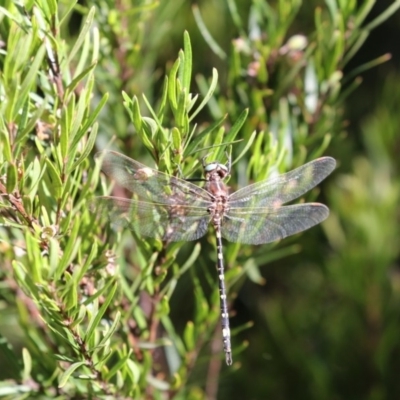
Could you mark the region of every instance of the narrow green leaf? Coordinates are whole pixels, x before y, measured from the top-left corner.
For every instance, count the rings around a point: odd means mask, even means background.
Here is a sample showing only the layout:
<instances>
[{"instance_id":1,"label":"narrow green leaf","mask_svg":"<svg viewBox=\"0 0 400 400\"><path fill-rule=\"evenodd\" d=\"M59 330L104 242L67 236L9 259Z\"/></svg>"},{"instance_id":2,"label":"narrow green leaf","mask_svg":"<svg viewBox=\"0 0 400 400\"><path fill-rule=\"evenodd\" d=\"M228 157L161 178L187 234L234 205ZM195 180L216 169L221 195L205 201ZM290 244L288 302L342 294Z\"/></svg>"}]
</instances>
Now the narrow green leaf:
<instances>
[{"instance_id":1,"label":"narrow green leaf","mask_svg":"<svg viewBox=\"0 0 400 400\"><path fill-rule=\"evenodd\" d=\"M240 130L243 126L247 118L249 111L246 107L241 113L234 123L232 127L226 137L226 141L233 141L236 137Z\"/></svg>"},{"instance_id":2,"label":"narrow green leaf","mask_svg":"<svg viewBox=\"0 0 400 400\"><path fill-rule=\"evenodd\" d=\"M39 295L37 287L34 282L33 282L30 274L28 274L24 266L21 262L13 260L12 263L13 268L15 275L16 276L20 286L32 297L38 300L39 296Z\"/></svg>"},{"instance_id":3,"label":"narrow green leaf","mask_svg":"<svg viewBox=\"0 0 400 400\"><path fill-rule=\"evenodd\" d=\"M141 376L141 371L137 363L130 359L127 360L128 372L129 374L133 383L136 384L138 383Z\"/></svg>"},{"instance_id":4,"label":"narrow green leaf","mask_svg":"<svg viewBox=\"0 0 400 400\"><path fill-rule=\"evenodd\" d=\"M36 284L42 284L42 271L44 268L45 261L41 255L41 252L39 246L38 240L28 231L26 231L25 238L27 255L29 262L27 265L27 270L32 280Z\"/></svg>"},{"instance_id":5,"label":"narrow green leaf","mask_svg":"<svg viewBox=\"0 0 400 400\"><path fill-rule=\"evenodd\" d=\"M56 169L53 163L52 163L47 157L45 161L47 166L46 171L48 172L49 182L48 188L55 198L58 199L61 197L62 189L62 183L61 178L59 173Z\"/></svg>"},{"instance_id":6,"label":"narrow green leaf","mask_svg":"<svg viewBox=\"0 0 400 400\"><path fill-rule=\"evenodd\" d=\"M376 0L365 0L360 6L358 12L354 21L355 21L355 26L356 28L360 27L369 14L376 2Z\"/></svg>"},{"instance_id":7,"label":"narrow green leaf","mask_svg":"<svg viewBox=\"0 0 400 400\"><path fill-rule=\"evenodd\" d=\"M200 105L197 108L191 115L189 118L189 122L191 122L196 115L201 111L208 102L212 96L214 92L218 82L218 74L217 70L213 67L212 74L212 78L210 86L208 91Z\"/></svg>"},{"instance_id":8,"label":"narrow green leaf","mask_svg":"<svg viewBox=\"0 0 400 400\"><path fill-rule=\"evenodd\" d=\"M170 103L171 109L175 112L177 108L177 92L176 88L177 82L177 73L179 69L180 63L180 59L178 58L175 62L169 74L168 83L168 98Z\"/></svg>"},{"instance_id":9,"label":"narrow green leaf","mask_svg":"<svg viewBox=\"0 0 400 400\"><path fill-rule=\"evenodd\" d=\"M2 143L3 147L2 153L3 153L5 160L10 161L14 160L13 159L10 143L10 136L7 131L7 128L5 127L3 118L0 118L0 143Z\"/></svg>"},{"instance_id":10,"label":"narrow green leaf","mask_svg":"<svg viewBox=\"0 0 400 400\"><path fill-rule=\"evenodd\" d=\"M176 333L174 325L171 321L171 320L168 316L164 316L161 318L162 324L168 334L168 336L172 341L177 349L179 354L183 357L186 353L185 345L182 340L182 337Z\"/></svg>"},{"instance_id":11,"label":"narrow green leaf","mask_svg":"<svg viewBox=\"0 0 400 400\"><path fill-rule=\"evenodd\" d=\"M7 193L12 193L14 190L17 184L17 169L15 164L11 162L9 162L7 166L6 185Z\"/></svg>"},{"instance_id":12,"label":"narrow green leaf","mask_svg":"<svg viewBox=\"0 0 400 400\"><path fill-rule=\"evenodd\" d=\"M26 348L22 348L22 353L24 368L22 377L23 381L26 381L31 378L32 364L32 360L31 356L29 352Z\"/></svg>"},{"instance_id":13,"label":"narrow green leaf","mask_svg":"<svg viewBox=\"0 0 400 400\"><path fill-rule=\"evenodd\" d=\"M336 0L325 0L325 2L327 5L330 12L331 19L332 23L335 23L336 18L338 14L337 3L336 5Z\"/></svg>"},{"instance_id":14,"label":"narrow green leaf","mask_svg":"<svg viewBox=\"0 0 400 400\"><path fill-rule=\"evenodd\" d=\"M205 130L200 133L189 142L187 142L187 147L184 151L185 157L189 156L196 153L198 151L197 148L199 144L203 141L206 141L209 135L216 130L220 128L220 127L226 119L227 115L225 113L225 115L206 128Z\"/></svg>"},{"instance_id":15,"label":"narrow green leaf","mask_svg":"<svg viewBox=\"0 0 400 400\"><path fill-rule=\"evenodd\" d=\"M17 134L15 138L15 142L22 132L26 127L28 121L28 117L30 113L30 103L29 99L26 99L26 100L23 104L22 108L19 122L18 127Z\"/></svg>"},{"instance_id":16,"label":"narrow green leaf","mask_svg":"<svg viewBox=\"0 0 400 400\"><path fill-rule=\"evenodd\" d=\"M31 180L30 185L26 190L26 194L32 198L37 195L38 188L46 171L47 167L45 162L41 164L41 161L39 161L39 158L35 157L35 159L30 163L29 168L29 176ZM28 170L27 168L26 175L27 177L28 175Z\"/></svg>"},{"instance_id":17,"label":"narrow green leaf","mask_svg":"<svg viewBox=\"0 0 400 400\"><path fill-rule=\"evenodd\" d=\"M236 120L231 128L227 134L224 138L224 141L225 145L230 144L228 143L233 143L240 130L243 126L247 118L249 110L248 109L244 109ZM222 154L225 150L221 147L215 156L218 160L222 155ZM219 141L214 141L219 145Z\"/></svg>"},{"instance_id":18,"label":"narrow green leaf","mask_svg":"<svg viewBox=\"0 0 400 400\"><path fill-rule=\"evenodd\" d=\"M232 163L232 165L236 164L247 152L252 146L257 135L258 134L257 131L253 131L249 139L245 142L245 146L241 152L235 159Z\"/></svg>"},{"instance_id":19,"label":"narrow green leaf","mask_svg":"<svg viewBox=\"0 0 400 400\"><path fill-rule=\"evenodd\" d=\"M193 266L193 265L200 255L201 245L200 243L196 243L191 254L184 264L183 264L181 268L179 268L178 272L174 274L174 279L171 279L165 286L160 293L163 297L164 295L168 298L171 298L174 290L176 288L176 284L178 280L189 268Z\"/></svg>"},{"instance_id":20,"label":"narrow green leaf","mask_svg":"<svg viewBox=\"0 0 400 400\"><path fill-rule=\"evenodd\" d=\"M30 92L33 88L33 86L37 78L38 72L43 60L45 52L45 46L43 45L38 49L32 62L29 66L29 71L21 84L21 87L18 96L18 100L15 108L19 113L19 110L23 108L23 104L25 103Z\"/></svg>"},{"instance_id":21,"label":"narrow green leaf","mask_svg":"<svg viewBox=\"0 0 400 400\"><path fill-rule=\"evenodd\" d=\"M136 96L135 96L131 99L127 97L127 94L126 97L124 104L130 113L132 121L137 132L141 132L142 130L142 118L140 109L139 102Z\"/></svg>"},{"instance_id":22,"label":"narrow green leaf","mask_svg":"<svg viewBox=\"0 0 400 400\"><path fill-rule=\"evenodd\" d=\"M59 383L58 387L61 388L65 386L65 385L69 380L72 374L80 367L86 365L86 361L81 361L73 364L63 373L60 375L59 379Z\"/></svg>"},{"instance_id":23,"label":"narrow green leaf","mask_svg":"<svg viewBox=\"0 0 400 400\"><path fill-rule=\"evenodd\" d=\"M75 107L75 97L73 92L70 96L70 101L68 106L62 108L61 118L60 123L60 139L59 137L60 145L60 151L63 159L65 159L67 156L69 148L69 135L71 124L72 114L70 113Z\"/></svg>"},{"instance_id":24,"label":"narrow green leaf","mask_svg":"<svg viewBox=\"0 0 400 400\"><path fill-rule=\"evenodd\" d=\"M59 280L65 270L75 257L78 251L79 247L81 243L81 238L78 236L80 225L81 220L77 218L77 219L73 220L73 227L69 236L69 239L66 246L62 257L54 273L54 280ZM53 273L50 274L53 275Z\"/></svg>"},{"instance_id":25,"label":"narrow green leaf","mask_svg":"<svg viewBox=\"0 0 400 400\"><path fill-rule=\"evenodd\" d=\"M105 335L101 340L98 346L100 347L101 346L105 345L105 344L113 334L117 328L118 327L121 316L121 312L119 311L117 311L115 315L114 320L112 324L108 329Z\"/></svg>"},{"instance_id":26,"label":"narrow green leaf","mask_svg":"<svg viewBox=\"0 0 400 400\"><path fill-rule=\"evenodd\" d=\"M363 29L370 31L380 25L384 22L397 11L400 7L400 0L396 0L388 7L377 17L372 21L367 24Z\"/></svg>"},{"instance_id":27,"label":"narrow green leaf","mask_svg":"<svg viewBox=\"0 0 400 400\"><path fill-rule=\"evenodd\" d=\"M66 94L73 92L76 88L84 79L87 76L93 71L97 64L97 62L93 62L91 65L82 71L79 75L75 76L71 82L66 89Z\"/></svg>"},{"instance_id":28,"label":"narrow green leaf","mask_svg":"<svg viewBox=\"0 0 400 400\"><path fill-rule=\"evenodd\" d=\"M88 140L83 150L83 151L79 157L74 163L70 169L68 169L68 173L72 172L88 157L92 150L95 144L97 136L98 128L98 123L96 122L91 130Z\"/></svg>"},{"instance_id":29,"label":"narrow green leaf","mask_svg":"<svg viewBox=\"0 0 400 400\"><path fill-rule=\"evenodd\" d=\"M27 121L27 123L22 126L20 126L18 130L18 134L15 140L15 144L19 144L24 142L24 141L32 131L48 106L46 99L45 99L40 103L40 107L35 109L33 115L29 109L29 101L27 100L24 106L24 111L25 109L28 115L28 111L31 117Z\"/></svg>"},{"instance_id":30,"label":"narrow green leaf","mask_svg":"<svg viewBox=\"0 0 400 400\"><path fill-rule=\"evenodd\" d=\"M130 351L125 355L117 362L113 366L109 371L109 372L105 374L104 379L107 381L109 381L118 371L123 370L125 366L131 355L132 350L128 350Z\"/></svg>"},{"instance_id":31,"label":"narrow green leaf","mask_svg":"<svg viewBox=\"0 0 400 400\"><path fill-rule=\"evenodd\" d=\"M87 132L89 129L94 123L107 101L109 96L107 92L106 94L104 94L100 101L95 108L90 114L82 127L79 131L75 136L74 140L72 142L71 147L75 148L79 143L82 138Z\"/></svg>"},{"instance_id":32,"label":"narrow green leaf","mask_svg":"<svg viewBox=\"0 0 400 400\"><path fill-rule=\"evenodd\" d=\"M65 62L65 65L70 65L73 59L81 47L85 40L85 38L89 31L92 25L95 11L95 7L93 6L90 10L86 19L83 27L72 49L71 50L69 55Z\"/></svg>"},{"instance_id":33,"label":"narrow green leaf","mask_svg":"<svg viewBox=\"0 0 400 400\"><path fill-rule=\"evenodd\" d=\"M188 321L188 322L185 328L183 336L186 347L188 351L190 351L194 349L195 345L195 337L194 339L195 332L194 334L195 329L194 325L192 321Z\"/></svg>"},{"instance_id":34,"label":"narrow green leaf","mask_svg":"<svg viewBox=\"0 0 400 400\"><path fill-rule=\"evenodd\" d=\"M181 153L181 144L182 146L181 132L175 127L174 127L171 132L173 148L174 152L175 152L179 154Z\"/></svg>"},{"instance_id":35,"label":"narrow green leaf","mask_svg":"<svg viewBox=\"0 0 400 400\"><path fill-rule=\"evenodd\" d=\"M98 326L101 320L109 305L113 299L118 286L115 282L108 294L104 301L104 302L101 307L95 315L94 315L89 323L88 329L85 336L85 341L88 342L90 341L93 334L95 330Z\"/></svg>"},{"instance_id":36,"label":"narrow green leaf","mask_svg":"<svg viewBox=\"0 0 400 400\"><path fill-rule=\"evenodd\" d=\"M63 296L65 307L66 310L70 310L76 307L78 303L78 289L77 285L73 285L74 281L70 275L69 277L65 271L64 276L64 278L67 282L68 288L65 293L65 296ZM71 283L73 284L68 284Z\"/></svg>"},{"instance_id":37,"label":"narrow green leaf","mask_svg":"<svg viewBox=\"0 0 400 400\"><path fill-rule=\"evenodd\" d=\"M75 8L76 4L77 4L78 0L71 0L64 6L66 7L63 11L61 21L60 19L59 24L60 28L64 23L66 21L68 21L68 17Z\"/></svg>"},{"instance_id":38,"label":"narrow green leaf","mask_svg":"<svg viewBox=\"0 0 400 400\"><path fill-rule=\"evenodd\" d=\"M250 279L251 281L260 285L266 284L265 283L265 278L263 278L261 274L258 266L256 263L254 258L249 258L245 263L243 266L243 270L246 271L247 275Z\"/></svg>"},{"instance_id":39,"label":"narrow green leaf","mask_svg":"<svg viewBox=\"0 0 400 400\"><path fill-rule=\"evenodd\" d=\"M162 392L164 392L168 391L171 387L171 386L167 381L159 379L154 376L149 374L150 375L147 375L146 379L149 385L153 387Z\"/></svg>"},{"instance_id":40,"label":"narrow green leaf","mask_svg":"<svg viewBox=\"0 0 400 400\"><path fill-rule=\"evenodd\" d=\"M179 93L178 98L178 103L176 112L175 117L178 127L183 133L185 136L188 132L187 131L188 124L187 120L186 103L186 98L187 96L186 89L184 89Z\"/></svg>"},{"instance_id":41,"label":"narrow green leaf","mask_svg":"<svg viewBox=\"0 0 400 400\"><path fill-rule=\"evenodd\" d=\"M227 4L232 17L232 19L236 27L239 31L239 37L243 37L244 38L247 36L245 30L243 29L243 25L242 20L237 8L236 4L234 0L227 0Z\"/></svg>"},{"instance_id":42,"label":"narrow green leaf","mask_svg":"<svg viewBox=\"0 0 400 400\"><path fill-rule=\"evenodd\" d=\"M365 42L368 37L370 32L368 31L363 30L356 37L357 38L355 42L349 49L346 53L343 58L342 63L343 66L347 64L353 57L355 55Z\"/></svg>"},{"instance_id":43,"label":"narrow green leaf","mask_svg":"<svg viewBox=\"0 0 400 400\"><path fill-rule=\"evenodd\" d=\"M163 296L161 300L157 306L157 314L160 318L160 316L169 315L170 312L169 299L167 296Z\"/></svg>"},{"instance_id":44,"label":"narrow green leaf","mask_svg":"<svg viewBox=\"0 0 400 400\"><path fill-rule=\"evenodd\" d=\"M92 38L93 28L90 33L92 33L91 34L86 35L84 40L83 45L79 52L79 57L77 65L76 64L75 74L81 74L81 73L85 68L88 63L91 63L90 59L89 61L89 56L92 50L93 43L92 42Z\"/></svg>"},{"instance_id":45,"label":"narrow green leaf","mask_svg":"<svg viewBox=\"0 0 400 400\"><path fill-rule=\"evenodd\" d=\"M89 104L86 102L86 98L87 88L84 88L80 95L77 103L75 107L71 111L72 121L69 132L69 142L74 144L69 146L67 154L68 158L71 158L73 150L70 150L75 148L74 143L79 143L80 138L78 139L75 137L79 130L82 137L86 132L80 128L82 122L88 108L89 108Z\"/></svg>"},{"instance_id":46,"label":"narrow green leaf","mask_svg":"<svg viewBox=\"0 0 400 400\"><path fill-rule=\"evenodd\" d=\"M194 294L195 306L195 325L199 334L205 331L207 324L203 323L208 319L210 311L204 292L197 276L193 273Z\"/></svg>"},{"instance_id":47,"label":"narrow green leaf","mask_svg":"<svg viewBox=\"0 0 400 400\"><path fill-rule=\"evenodd\" d=\"M186 30L184 33L184 58L182 78L182 85L186 90L187 96L190 92L190 88L192 72L192 50L189 33Z\"/></svg>"},{"instance_id":48,"label":"narrow green leaf","mask_svg":"<svg viewBox=\"0 0 400 400\"><path fill-rule=\"evenodd\" d=\"M154 128L153 126L151 131L152 133L151 139L152 137L153 139L155 135L157 131L157 130L164 131L164 129L160 121L159 121L155 112L151 106L150 102L148 100L144 94L143 97L145 103L153 118L152 122L156 124ZM145 117L142 119L146 121L149 120L151 119Z\"/></svg>"},{"instance_id":49,"label":"narrow green leaf","mask_svg":"<svg viewBox=\"0 0 400 400\"><path fill-rule=\"evenodd\" d=\"M225 59L227 55L214 39L208 30L201 16L199 9L197 5L193 5L192 7L192 11L197 25L204 39L214 53L222 59Z\"/></svg>"},{"instance_id":50,"label":"narrow green leaf","mask_svg":"<svg viewBox=\"0 0 400 400\"><path fill-rule=\"evenodd\" d=\"M366 71L386 62L390 60L391 59L391 55L387 53L357 67L347 74L346 76L343 80L343 84L347 83L350 80L354 79L354 77Z\"/></svg>"},{"instance_id":51,"label":"narrow green leaf","mask_svg":"<svg viewBox=\"0 0 400 400\"><path fill-rule=\"evenodd\" d=\"M161 122L163 121L165 110L167 104L168 96L168 76L165 76L165 77L161 99L159 107L159 112L158 110L157 116Z\"/></svg>"}]
</instances>

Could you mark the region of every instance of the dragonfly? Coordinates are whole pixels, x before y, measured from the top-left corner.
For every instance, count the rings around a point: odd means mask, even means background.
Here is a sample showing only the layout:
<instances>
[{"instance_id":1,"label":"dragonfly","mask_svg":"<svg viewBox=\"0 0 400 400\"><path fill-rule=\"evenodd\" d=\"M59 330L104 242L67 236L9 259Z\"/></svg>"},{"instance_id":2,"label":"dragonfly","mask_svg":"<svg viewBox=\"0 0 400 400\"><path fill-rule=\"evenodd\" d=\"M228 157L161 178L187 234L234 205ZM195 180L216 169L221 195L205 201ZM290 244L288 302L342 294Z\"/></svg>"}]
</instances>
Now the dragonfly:
<instances>
[{"instance_id":1,"label":"dragonfly","mask_svg":"<svg viewBox=\"0 0 400 400\"><path fill-rule=\"evenodd\" d=\"M321 157L305 164L289 172L244 187L230 194L224 180L230 175L231 165L230 156L226 165L215 161L207 164L203 158L204 180L203 188L191 182L148 167L117 152L106 150L97 155L103 160L102 171L131 193L131 198L124 198L108 196L97 197L96 202L102 211L107 213L112 221L126 226L141 236L158 238L166 242L185 241L194 241L205 235L211 223L216 234L217 266L220 305L220 316L222 332L222 338L226 364L231 365L233 361L226 290L224 275L224 263L222 238L232 242L254 245L274 242L312 227L326 219L329 214L329 208L317 202L284 205L309 191L329 175L335 169L336 161L330 157Z\"/></svg>"}]
</instances>

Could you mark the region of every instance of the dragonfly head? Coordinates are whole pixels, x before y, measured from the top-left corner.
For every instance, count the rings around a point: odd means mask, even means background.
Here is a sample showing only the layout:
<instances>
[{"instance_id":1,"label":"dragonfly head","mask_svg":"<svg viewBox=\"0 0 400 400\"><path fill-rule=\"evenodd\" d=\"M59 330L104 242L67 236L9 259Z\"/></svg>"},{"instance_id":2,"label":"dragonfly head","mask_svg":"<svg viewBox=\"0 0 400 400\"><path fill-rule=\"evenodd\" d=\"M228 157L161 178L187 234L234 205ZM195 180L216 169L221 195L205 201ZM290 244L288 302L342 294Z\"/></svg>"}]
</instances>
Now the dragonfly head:
<instances>
[{"instance_id":1,"label":"dragonfly head","mask_svg":"<svg viewBox=\"0 0 400 400\"><path fill-rule=\"evenodd\" d=\"M226 177L230 172L228 166L220 163L214 162L213 162L204 166L204 170L205 172L206 178L216 174L222 179Z\"/></svg>"}]
</instances>

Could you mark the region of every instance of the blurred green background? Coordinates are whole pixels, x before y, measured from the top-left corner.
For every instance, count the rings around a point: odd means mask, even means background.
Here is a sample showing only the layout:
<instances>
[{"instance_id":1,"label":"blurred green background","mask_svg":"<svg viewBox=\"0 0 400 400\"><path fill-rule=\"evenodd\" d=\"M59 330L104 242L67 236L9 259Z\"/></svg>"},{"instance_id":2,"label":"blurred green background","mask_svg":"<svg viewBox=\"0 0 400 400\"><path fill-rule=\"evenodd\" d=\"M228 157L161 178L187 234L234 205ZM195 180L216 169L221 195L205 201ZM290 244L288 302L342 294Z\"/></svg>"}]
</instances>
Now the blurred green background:
<instances>
[{"instance_id":1,"label":"blurred green background","mask_svg":"<svg viewBox=\"0 0 400 400\"><path fill-rule=\"evenodd\" d=\"M98 118L99 130L95 150L103 149L114 135L114 146L127 155L148 165L151 160L124 107L121 91L138 96L143 115L149 115L140 96L143 92L151 105L159 104L163 86L163 76L169 72L183 45L184 30L189 33L193 54L193 75L191 91L203 97L214 67L218 70L218 87L208 106L195 119L196 124L206 126L227 113L226 128L228 132L244 108L250 109L244 128L235 139L244 141L233 145L233 157L238 156L250 139L255 141L234 171L230 186L237 187L248 181L264 178L263 162L269 166L278 161L283 172L321 155L329 155L337 159L338 167L311 197L328 205L331 211L329 219L311 230L275 245L258 247L226 245L226 259L229 267L245 267L249 258L256 266L252 280L242 274L231 286L233 346L242 350L233 356L236 363L232 369L217 363L187 364L183 388L148 393L146 398L267 399L350 399L400 399L400 312L399 225L400 183L399 179L400 73L400 14L398 1L343 1L247 0L227 1L203 0L196 3L182 0L153 2L117 1L79 1L63 26L60 35L67 43L74 43L80 32L88 9L96 6L95 23L100 36L100 55L95 71L92 104L97 104L104 93L110 94L108 101ZM194 274L205 280L203 269L214 275L214 248L204 239L202 255L180 280L169 305L171 318L178 332L184 331L187 321L192 318L194 300L192 279ZM10 274L2 274L0 317L4 320L0 332L19 349L26 345L24 335L18 328L17 307L10 291ZM313 112L306 105L308 90L304 83L307 66L318 85L317 105ZM307 39L306 47L290 49L284 47L295 34ZM11 378L7 372L8 361L0 354L0 376L4 383ZM186 244L176 261L181 265L190 256L194 244ZM125 246L118 255L126 255L123 269L130 278L129 263L132 257ZM213 40L204 36L199 28L199 14ZM269 132L279 132L276 151ZM59 2L60 14L68 8L68 2ZM366 40L358 47L353 45L363 34ZM72 398L91 398L83 391ZM171 115L163 124L175 126ZM7 242L7 231L4 227L1 242ZM5 40L7 27L3 24L1 40ZM335 47L337 38L343 38L343 46ZM265 132L251 139L253 130ZM3 265L7 265L8 252L4 251ZM375 20L373 29L361 30ZM318 32L318 14L323 21ZM127 392L119 398L134 398Z\"/></svg>"}]
</instances>

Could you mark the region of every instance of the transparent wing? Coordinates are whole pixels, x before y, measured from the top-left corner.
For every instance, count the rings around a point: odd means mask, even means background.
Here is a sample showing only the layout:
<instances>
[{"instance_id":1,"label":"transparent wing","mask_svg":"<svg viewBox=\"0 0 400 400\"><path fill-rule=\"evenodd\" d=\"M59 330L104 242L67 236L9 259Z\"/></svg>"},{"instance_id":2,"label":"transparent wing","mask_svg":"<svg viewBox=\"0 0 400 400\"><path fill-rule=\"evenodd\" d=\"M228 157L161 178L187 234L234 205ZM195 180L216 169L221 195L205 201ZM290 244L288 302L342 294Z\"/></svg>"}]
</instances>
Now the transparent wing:
<instances>
[{"instance_id":1,"label":"transparent wing","mask_svg":"<svg viewBox=\"0 0 400 400\"><path fill-rule=\"evenodd\" d=\"M184 180L159 172L121 154L113 151L103 151L96 156L103 159L102 169L108 176L116 181L120 185L133 193L136 200L141 200L147 202L152 202L170 205L172 196L181 203L206 208L210 205L211 195L202 188Z\"/></svg>"},{"instance_id":2,"label":"transparent wing","mask_svg":"<svg viewBox=\"0 0 400 400\"><path fill-rule=\"evenodd\" d=\"M282 175L260 182L245 187L233 193L229 198L229 203L230 207L271 207L275 208L290 201L299 197L314 187L329 175L335 169L336 161L330 157L322 157L306 164L294 170Z\"/></svg>"},{"instance_id":3,"label":"transparent wing","mask_svg":"<svg viewBox=\"0 0 400 400\"><path fill-rule=\"evenodd\" d=\"M126 199L114 197L96 197L94 201L96 210L110 219L112 223L125 226L142 236L155 237L167 241L189 241L198 239L206 233L210 220L210 216L206 209L195 207L176 204L170 205Z\"/></svg>"},{"instance_id":4,"label":"transparent wing","mask_svg":"<svg viewBox=\"0 0 400 400\"><path fill-rule=\"evenodd\" d=\"M325 205L318 203L307 203L273 208L275 207L252 208L251 210L244 208L238 208L230 209L224 217L221 228L222 236L229 241L250 244L259 244L273 242L278 240L305 230L321 222L327 218L329 214L329 210Z\"/></svg>"},{"instance_id":5,"label":"transparent wing","mask_svg":"<svg viewBox=\"0 0 400 400\"><path fill-rule=\"evenodd\" d=\"M112 223L126 226L141 235L160 238L167 241L195 240L205 234L211 217L207 211L211 204L212 195L202 188L191 183L155 170L123 155L112 151L103 151L97 156L102 158L102 169L109 177L113 179L121 186L133 193L130 199L111 197L98 197L94 199L93 205L99 212L108 216Z\"/></svg>"}]
</instances>

